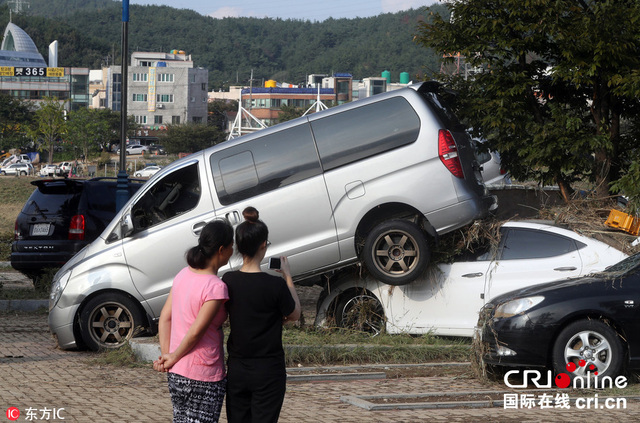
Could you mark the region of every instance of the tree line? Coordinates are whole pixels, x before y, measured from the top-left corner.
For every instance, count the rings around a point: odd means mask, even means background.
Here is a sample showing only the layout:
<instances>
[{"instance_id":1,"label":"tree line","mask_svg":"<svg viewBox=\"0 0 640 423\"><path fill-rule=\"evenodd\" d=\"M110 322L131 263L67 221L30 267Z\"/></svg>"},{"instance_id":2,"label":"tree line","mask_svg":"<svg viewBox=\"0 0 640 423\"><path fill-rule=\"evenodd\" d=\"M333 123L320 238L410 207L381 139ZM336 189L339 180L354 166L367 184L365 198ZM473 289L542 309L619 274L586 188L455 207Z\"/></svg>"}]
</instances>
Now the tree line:
<instances>
[{"instance_id":1,"label":"tree line","mask_svg":"<svg viewBox=\"0 0 640 423\"><path fill-rule=\"evenodd\" d=\"M191 11L162 6L130 5L129 51L158 51L183 50L192 55L195 65L209 69L209 88L216 90L233 85L247 83L253 69L256 82L271 79L297 84L304 82L307 74L342 72L351 73L357 79L380 75L383 70L390 70L396 82L401 72L409 72L413 80L419 80L439 70L439 56L417 45L413 40L419 22L429 18L429 11L444 9L441 5L367 18L343 19L330 19L320 22L301 20L261 18L233 18L215 19ZM31 7L23 14L13 15L13 21L30 35L46 58L49 43L58 38L60 51L59 66L99 68L103 64L121 64L121 2L106 0L30 0ZM0 8L0 19L8 21L8 8L4 4ZM52 19L53 13L60 15Z\"/></svg>"},{"instance_id":2,"label":"tree line","mask_svg":"<svg viewBox=\"0 0 640 423\"><path fill-rule=\"evenodd\" d=\"M545 184L557 184L567 201L579 190L605 199L613 192L620 192L631 198L631 206L635 213L640 205L640 113L640 3L636 1L514 0L461 0L446 3L448 13L435 13L432 20L421 23L417 40L423 46L442 53L460 53L474 73L441 75L437 78L459 94L450 99L456 105L457 113L475 134L488 140L487 145L499 152L504 165L518 180L536 180Z\"/></svg>"}]
</instances>

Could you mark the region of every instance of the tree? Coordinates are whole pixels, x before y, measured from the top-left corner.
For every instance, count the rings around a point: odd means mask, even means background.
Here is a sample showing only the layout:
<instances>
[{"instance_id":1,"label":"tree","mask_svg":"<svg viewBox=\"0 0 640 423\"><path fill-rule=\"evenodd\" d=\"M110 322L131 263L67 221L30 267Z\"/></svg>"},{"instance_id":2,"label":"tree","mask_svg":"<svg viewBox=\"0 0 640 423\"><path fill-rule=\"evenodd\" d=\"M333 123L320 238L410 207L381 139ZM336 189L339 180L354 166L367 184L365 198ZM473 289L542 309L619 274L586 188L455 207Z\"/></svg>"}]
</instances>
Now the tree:
<instances>
[{"instance_id":1,"label":"tree","mask_svg":"<svg viewBox=\"0 0 640 423\"><path fill-rule=\"evenodd\" d=\"M587 177L594 183L596 193L603 197L609 194L610 182L618 177L623 160L633 149L629 132L623 132L622 121L636 119L639 91L633 83L634 76L640 71L640 3L635 1L547 0L462 0L446 3L453 17L436 15L432 23L420 24L416 41L443 54L460 53L471 68L481 71L468 80L457 76L442 79L465 94L459 97L458 112L477 133L484 135L501 154L504 162L516 177L534 177L543 182L555 180L567 200L571 194L573 181Z\"/></svg>"},{"instance_id":2,"label":"tree","mask_svg":"<svg viewBox=\"0 0 640 423\"><path fill-rule=\"evenodd\" d=\"M112 131L109 120L103 111L98 109L91 109L81 108L77 110L70 112L67 124L67 139L71 141L73 145L82 149L82 153L85 158L88 158L90 147L98 147L110 138Z\"/></svg>"},{"instance_id":3,"label":"tree","mask_svg":"<svg viewBox=\"0 0 640 423\"><path fill-rule=\"evenodd\" d=\"M281 111L278 119L278 123L280 123L300 117L304 114L305 110L304 109L289 105L282 105L280 109Z\"/></svg>"},{"instance_id":4,"label":"tree","mask_svg":"<svg viewBox=\"0 0 640 423\"><path fill-rule=\"evenodd\" d=\"M219 130L224 132L227 128L228 124L227 112L237 112L238 108L238 102L234 100L228 101L217 99L208 103L208 115L207 124L217 127Z\"/></svg>"},{"instance_id":5,"label":"tree","mask_svg":"<svg viewBox=\"0 0 640 423\"><path fill-rule=\"evenodd\" d=\"M30 104L3 93L0 96L0 149L5 150L22 146L27 137L28 131L27 129L33 118L33 112Z\"/></svg>"},{"instance_id":6,"label":"tree","mask_svg":"<svg viewBox=\"0 0 640 423\"><path fill-rule=\"evenodd\" d=\"M48 162L52 163L53 159L54 145L54 141L66 134L66 122L64 116L65 111L63 102L54 97L47 97L40 103L40 107L35 111L34 126L31 132L37 137L42 136L47 143L49 151L48 158Z\"/></svg>"},{"instance_id":7,"label":"tree","mask_svg":"<svg viewBox=\"0 0 640 423\"><path fill-rule=\"evenodd\" d=\"M225 140L224 133L214 126L199 124L190 122L190 123L178 125L169 125L166 133L161 141L168 154L187 153L192 153L209 147Z\"/></svg>"}]
</instances>

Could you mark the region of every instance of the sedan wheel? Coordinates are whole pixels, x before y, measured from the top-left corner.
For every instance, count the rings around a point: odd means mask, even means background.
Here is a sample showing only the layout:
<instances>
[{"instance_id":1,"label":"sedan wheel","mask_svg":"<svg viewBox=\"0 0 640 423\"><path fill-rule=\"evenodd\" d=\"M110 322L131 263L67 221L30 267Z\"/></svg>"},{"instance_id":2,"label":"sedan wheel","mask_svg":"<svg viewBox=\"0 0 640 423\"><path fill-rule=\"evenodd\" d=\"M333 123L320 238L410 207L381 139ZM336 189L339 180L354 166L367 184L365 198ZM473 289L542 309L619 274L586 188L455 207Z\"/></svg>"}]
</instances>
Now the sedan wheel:
<instances>
[{"instance_id":1,"label":"sedan wheel","mask_svg":"<svg viewBox=\"0 0 640 423\"><path fill-rule=\"evenodd\" d=\"M620 373L623 362L623 347L618 334L610 325L598 320L581 320L568 325L559 335L554 345L553 356L553 364L556 374L568 373L572 379L598 376L600 380L604 376L616 377Z\"/></svg>"},{"instance_id":2,"label":"sedan wheel","mask_svg":"<svg viewBox=\"0 0 640 423\"><path fill-rule=\"evenodd\" d=\"M119 348L134 336L143 325L143 317L137 305L129 298L121 294L113 293L100 295L88 302L81 312L80 325L83 341L90 349L94 350Z\"/></svg>"},{"instance_id":3,"label":"sedan wheel","mask_svg":"<svg viewBox=\"0 0 640 423\"><path fill-rule=\"evenodd\" d=\"M404 285L416 279L425 269L429 261L429 254L427 242L425 235L419 227L413 223L405 220L392 220L378 225L367 236L364 249L364 261L370 273L376 278L390 285Z\"/></svg>"},{"instance_id":4,"label":"sedan wheel","mask_svg":"<svg viewBox=\"0 0 640 423\"><path fill-rule=\"evenodd\" d=\"M336 323L339 327L373 334L374 336L378 334L383 330L385 321L384 316L384 311L381 304L377 298L368 292L363 292L355 294L351 293L342 297L338 302L335 314Z\"/></svg>"}]
</instances>

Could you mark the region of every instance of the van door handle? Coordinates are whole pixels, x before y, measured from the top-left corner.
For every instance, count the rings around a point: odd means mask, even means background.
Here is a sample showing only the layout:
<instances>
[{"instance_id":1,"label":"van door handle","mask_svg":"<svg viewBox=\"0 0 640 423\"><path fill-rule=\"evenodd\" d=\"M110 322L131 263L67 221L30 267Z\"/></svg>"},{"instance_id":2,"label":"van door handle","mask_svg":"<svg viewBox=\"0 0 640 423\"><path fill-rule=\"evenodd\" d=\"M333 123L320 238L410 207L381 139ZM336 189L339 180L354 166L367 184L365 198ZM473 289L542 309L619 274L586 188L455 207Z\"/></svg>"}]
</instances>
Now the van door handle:
<instances>
[{"instance_id":1,"label":"van door handle","mask_svg":"<svg viewBox=\"0 0 640 423\"><path fill-rule=\"evenodd\" d=\"M575 267L568 266L566 267L562 267L554 268L554 271L574 271L578 269Z\"/></svg>"},{"instance_id":2,"label":"van door handle","mask_svg":"<svg viewBox=\"0 0 640 423\"><path fill-rule=\"evenodd\" d=\"M195 234L193 235L199 236L202 230L207 223L207 222L202 221L202 222L195 223L192 227L192 232Z\"/></svg>"},{"instance_id":3,"label":"van door handle","mask_svg":"<svg viewBox=\"0 0 640 423\"><path fill-rule=\"evenodd\" d=\"M479 277L483 276L483 273L479 272L477 273L470 273L462 275L462 277L468 278L472 278Z\"/></svg>"},{"instance_id":4,"label":"van door handle","mask_svg":"<svg viewBox=\"0 0 640 423\"><path fill-rule=\"evenodd\" d=\"M235 211L225 214L226 219L233 225L239 224L240 222L240 215L238 211Z\"/></svg>"}]
</instances>

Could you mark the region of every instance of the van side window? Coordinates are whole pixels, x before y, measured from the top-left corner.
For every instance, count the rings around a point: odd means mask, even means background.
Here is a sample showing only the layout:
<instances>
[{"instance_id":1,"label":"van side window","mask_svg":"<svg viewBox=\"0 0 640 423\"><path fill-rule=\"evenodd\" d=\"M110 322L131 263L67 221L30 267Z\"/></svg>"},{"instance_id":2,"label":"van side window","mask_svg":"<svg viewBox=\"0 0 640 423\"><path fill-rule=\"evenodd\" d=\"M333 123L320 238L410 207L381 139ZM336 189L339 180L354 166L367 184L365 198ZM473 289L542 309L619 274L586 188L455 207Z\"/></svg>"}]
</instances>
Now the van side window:
<instances>
[{"instance_id":1,"label":"van side window","mask_svg":"<svg viewBox=\"0 0 640 423\"><path fill-rule=\"evenodd\" d=\"M316 120L311 122L312 129L316 140L323 167L325 171L408 144L412 143L417 139L420 129L420 119L408 101L402 97L396 97L387 100L381 101Z\"/></svg>"},{"instance_id":2,"label":"van side window","mask_svg":"<svg viewBox=\"0 0 640 423\"><path fill-rule=\"evenodd\" d=\"M201 194L201 187L198 172L197 163L193 164L177 170L166 175L155 183L137 202L132 208L133 223L136 231L142 230L158 224L197 207Z\"/></svg>"},{"instance_id":3,"label":"van side window","mask_svg":"<svg viewBox=\"0 0 640 423\"><path fill-rule=\"evenodd\" d=\"M217 194L221 204L226 205L291 184L313 176L321 174L321 167L308 124L303 124L251 140L242 144L219 151L211 156L210 162Z\"/></svg>"}]
</instances>

